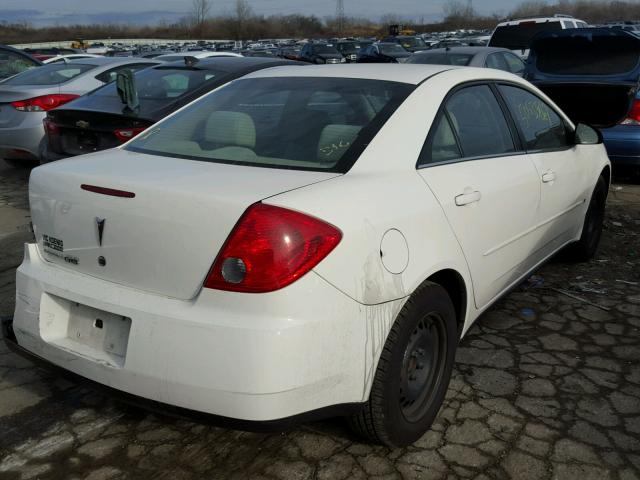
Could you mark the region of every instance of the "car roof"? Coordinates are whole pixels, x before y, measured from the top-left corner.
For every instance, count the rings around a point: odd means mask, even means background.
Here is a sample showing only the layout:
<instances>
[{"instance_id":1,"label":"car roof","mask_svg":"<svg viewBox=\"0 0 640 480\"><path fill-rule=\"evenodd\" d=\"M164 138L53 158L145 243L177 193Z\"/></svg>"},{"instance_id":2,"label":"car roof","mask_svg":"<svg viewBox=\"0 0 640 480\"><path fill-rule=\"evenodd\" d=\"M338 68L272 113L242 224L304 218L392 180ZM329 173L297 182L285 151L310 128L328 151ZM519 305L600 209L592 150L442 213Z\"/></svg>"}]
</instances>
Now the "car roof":
<instances>
[{"instance_id":1,"label":"car roof","mask_svg":"<svg viewBox=\"0 0 640 480\"><path fill-rule=\"evenodd\" d=\"M254 72L243 78L273 77L324 77L366 79L406 83L416 85L436 74L459 67L453 67L449 65L399 64L352 64L328 65L311 65L301 68L291 66L275 67Z\"/></svg>"},{"instance_id":2,"label":"car roof","mask_svg":"<svg viewBox=\"0 0 640 480\"><path fill-rule=\"evenodd\" d=\"M93 65L99 66L104 65L125 64L134 63L154 63L156 64L161 63L153 59L134 57L92 57L88 58L78 59L73 59L68 62L74 65L74 63L78 64Z\"/></svg>"},{"instance_id":3,"label":"car roof","mask_svg":"<svg viewBox=\"0 0 640 480\"><path fill-rule=\"evenodd\" d=\"M470 54L474 55L484 53L488 54L492 53L501 52L510 52L510 50L504 48L498 47L469 46L461 46L457 47L453 47L445 48L439 48L427 50L420 52L415 53L415 55L423 55L433 53L449 53L466 54Z\"/></svg>"},{"instance_id":4,"label":"car roof","mask_svg":"<svg viewBox=\"0 0 640 480\"><path fill-rule=\"evenodd\" d=\"M286 65L308 65L303 63L278 58L260 57L212 57L201 59L195 64L195 68L202 69L212 69L231 70L249 68L264 65L271 65L275 66ZM166 69L168 67L185 67L185 62L182 60L160 63L152 68Z\"/></svg>"}]
</instances>

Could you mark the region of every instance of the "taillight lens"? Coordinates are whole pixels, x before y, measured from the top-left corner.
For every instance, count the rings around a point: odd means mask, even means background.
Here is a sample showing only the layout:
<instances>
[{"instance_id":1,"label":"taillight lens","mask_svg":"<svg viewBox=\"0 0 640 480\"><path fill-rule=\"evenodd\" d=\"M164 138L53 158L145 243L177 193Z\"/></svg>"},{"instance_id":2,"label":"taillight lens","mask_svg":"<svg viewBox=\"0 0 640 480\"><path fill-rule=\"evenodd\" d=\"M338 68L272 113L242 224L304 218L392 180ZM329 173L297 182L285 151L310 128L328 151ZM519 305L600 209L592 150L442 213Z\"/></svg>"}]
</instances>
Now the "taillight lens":
<instances>
[{"instance_id":1,"label":"taillight lens","mask_svg":"<svg viewBox=\"0 0 640 480\"><path fill-rule=\"evenodd\" d=\"M258 203L248 208L234 228L215 261L204 284L206 288L240 292L263 293L280 289L292 283L310 271L336 247L342 238L341 231L326 222L302 213L279 207Z\"/></svg>"},{"instance_id":2,"label":"taillight lens","mask_svg":"<svg viewBox=\"0 0 640 480\"><path fill-rule=\"evenodd\" d=\"M133 128L118 129L114 131L115 136L123 143L129 140L137 135L146 129L146 127L136 127Z\"/></svg>"},{"instance_id":3,"label":"taillight lens","mask_svg":"<svg viewBox=\"0 0 640 480\"><path fill-rule=\"evenodd\" d=\"M630 111L626 118L620 123L623 125L640 125L640 100L636 99L634 102Z\"/></svg>"},{"instance_id":4,"label":"taillight lens","mask_svg":"<svg viewBox=\"0 0 640 480\"><path fill-rule=\"evenodd\" d=\"M58 107L78 97L78 95L70 94L52 94L50 95L46 95L24 100L11 102L11 104L16 110L28 112L33 112L48 111Z\"/></svg>"},{"instance_id":5,"label":"taillight lens","mask_svg":"<svg viewBox=\"0 0 640 480\"><path fill-rule=\"evenodd\" d=\"M50 118L47 117L43 119L43 123L45 131L47 135L56 135L60 134L58 125Z\"/></svg>"}]
</instances>

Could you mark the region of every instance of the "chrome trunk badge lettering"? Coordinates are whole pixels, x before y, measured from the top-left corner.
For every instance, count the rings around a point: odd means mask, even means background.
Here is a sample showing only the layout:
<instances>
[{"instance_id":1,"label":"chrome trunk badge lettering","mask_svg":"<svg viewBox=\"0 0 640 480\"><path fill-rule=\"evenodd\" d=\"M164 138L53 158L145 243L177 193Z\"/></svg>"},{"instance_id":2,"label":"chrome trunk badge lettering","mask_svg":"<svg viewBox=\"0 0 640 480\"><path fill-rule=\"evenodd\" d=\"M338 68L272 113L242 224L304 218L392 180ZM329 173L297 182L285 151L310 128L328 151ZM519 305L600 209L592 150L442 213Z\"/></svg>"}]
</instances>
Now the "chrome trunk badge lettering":
<instances>
[{"instance_id":1,"label":"chrome trunk badge lettering","mask_svg":"<svg viewBox=\"0 0 640 480\"><path fill-rule=\"evenodd\" d=\"M95 218L96 222L98 235L99 246L102 246L103 235L106 219L97 217Z\"/></svg>"},{"instance_id":2,"label":"chrome trunk badge lettering","mask_svg":"<svg viewBox=\"0 0 640 480\"><path fill-rule=\"evenodd\" d=\"M89 122L81 120L80 120L76 122L76 126L79 128L85 129L89 128L90 125Z\"/></svg>"}]
</instances>

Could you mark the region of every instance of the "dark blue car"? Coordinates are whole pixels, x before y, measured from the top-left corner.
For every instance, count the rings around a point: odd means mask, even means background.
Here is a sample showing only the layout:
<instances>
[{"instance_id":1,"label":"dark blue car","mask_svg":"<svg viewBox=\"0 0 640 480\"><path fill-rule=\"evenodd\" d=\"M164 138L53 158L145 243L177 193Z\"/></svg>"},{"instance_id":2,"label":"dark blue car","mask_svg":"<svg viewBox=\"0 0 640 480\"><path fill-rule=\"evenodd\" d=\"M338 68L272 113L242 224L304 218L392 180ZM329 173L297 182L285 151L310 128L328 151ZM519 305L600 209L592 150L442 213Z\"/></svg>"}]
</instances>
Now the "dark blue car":
<instances>
[{"instance_id":1,"label":"dark blue car","mask_svg":"<svg viewBox=\"0 0 640 480\"><path fill-rule=\"evenodd\" d=\"M614 29L586 28L541 33L533 39L524 77L533 83L554 100L575 123L581 122L591 124L601 130L608 153L614 168L632 167L635 173L640 173L640 36L633 32Z\"/></svg>"}]
</instances>

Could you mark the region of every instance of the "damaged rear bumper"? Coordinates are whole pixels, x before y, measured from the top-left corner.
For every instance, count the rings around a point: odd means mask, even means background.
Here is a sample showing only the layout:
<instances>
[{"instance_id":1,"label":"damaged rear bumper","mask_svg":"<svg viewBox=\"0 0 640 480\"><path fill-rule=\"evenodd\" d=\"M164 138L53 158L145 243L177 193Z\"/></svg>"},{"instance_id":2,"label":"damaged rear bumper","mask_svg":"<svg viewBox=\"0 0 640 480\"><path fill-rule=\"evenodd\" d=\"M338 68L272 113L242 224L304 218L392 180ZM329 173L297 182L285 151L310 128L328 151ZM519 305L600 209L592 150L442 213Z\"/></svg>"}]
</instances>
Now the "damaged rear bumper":
<instances>
[{"instance_id":1,"label":"damaged rear bumper","mask_svg":"<svg viewBox=\"0 0 640 480\"><path fill-rule=\"evenodd\" d=\"M243 422L251 429L252 422L285 423L350 411L367 399L373 372L387 333L378 336L391 324L402 301L393 310L386 306L389 318L380 318L380 308L364 306L349 298L312 272L285 289L269 294L252 296L204 289L191 301L178 300L132 289L53 265L43 259L34 244L26 244L24 261L17 271L16 311L12 322L5 322L6 340L12 349L52 364L107 387L154 402ZM78 305L101 312L106 325L111 315L131 322L124 347L97 351L94 344L74 347L68 309Z\"/></svg>"}]
</instances>

